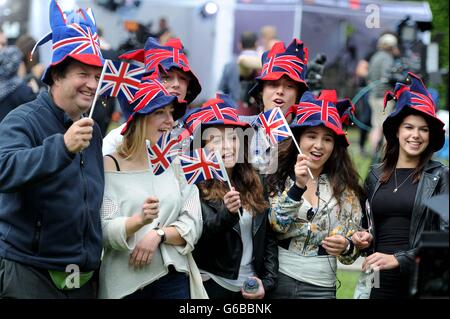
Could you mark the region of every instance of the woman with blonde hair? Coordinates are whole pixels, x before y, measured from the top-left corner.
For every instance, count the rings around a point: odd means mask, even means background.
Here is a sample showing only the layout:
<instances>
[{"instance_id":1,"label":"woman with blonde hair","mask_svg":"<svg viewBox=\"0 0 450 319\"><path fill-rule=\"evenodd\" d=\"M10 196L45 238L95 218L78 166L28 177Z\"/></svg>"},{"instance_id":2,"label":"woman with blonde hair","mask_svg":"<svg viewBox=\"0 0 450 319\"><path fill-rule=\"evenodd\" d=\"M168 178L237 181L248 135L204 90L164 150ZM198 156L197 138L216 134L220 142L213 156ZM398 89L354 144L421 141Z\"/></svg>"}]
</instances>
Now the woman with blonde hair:
<instances>
[{"instance_id":1,"label":"woman with blonde hair","mask_svg":"<svg viewBox=\"0 0 450 319\"><path fill-rule=\"evenodd\" d=\"M123 140L117 151L104 157L105 173L105 194L101 211L104 245L104 254L100 272L100 298L115 298L186 299L192 297L193 290L201 291L203 287L193 285L191 271L196 269L192 262L190 255L201 233L201 215L197 188L187 184L176 161L160 175L155 175L150 168L146 146L146 140L155 145L162 134L171 130L174 120L179 118L185 113L186 103L178 101L177 97L169 94L156 79L142 83L137 95L146 97L138 101L122 132ZM146 99L151 101L144 103Z\"/></svg>"}]
</instances>

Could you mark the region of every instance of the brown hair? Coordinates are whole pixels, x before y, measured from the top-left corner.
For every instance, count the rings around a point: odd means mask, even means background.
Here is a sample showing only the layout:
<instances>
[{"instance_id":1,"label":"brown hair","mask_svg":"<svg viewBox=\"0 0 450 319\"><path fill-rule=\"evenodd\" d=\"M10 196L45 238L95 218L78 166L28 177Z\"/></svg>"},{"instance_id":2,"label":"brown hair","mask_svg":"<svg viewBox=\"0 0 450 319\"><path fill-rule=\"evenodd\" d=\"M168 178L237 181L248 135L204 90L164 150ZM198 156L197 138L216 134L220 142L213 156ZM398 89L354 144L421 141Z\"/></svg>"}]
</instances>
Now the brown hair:
<instances>
[{"instance_id":1,"label":"brown hair","mask_svg":"<svg viewBox=\"0 0 450 319\"><path fill-rule=\"evenodd\" d=\"M346 189L351 189L361 200L365 194L359 183L360 178L354 167L349 155L346 147L337 139L335 134L333 134L335 142L334 147L329 159L325 163L322 173L326 173L332 186L333 192L333 196L337 199L339 204L340 196ZM297 158L298 152L291 138L282 141L279 145L278 162L278 168L276 172L267 176L266 185L268 193L273 196L280 192L284 191L286 179L294 175L294 168ZM307 127L301 127L293 134L297 138L302 135ZM337 164L339 162L339 168Z\"/></svg>"},{"instance_id":2,"label":"brown hair","mask_svg":"<svg viewBox=\"0 0 450 319\"><path fill-rule=\"evenodd\" d=\"M384 147L384 154L382 162L382 174L380 178L380 183L384 183L388 182L396 167L399 155L399 141L396 135L401 124L406 117L410 115L415 115L420 116L427 122L429 129L429 143L427 147L420 155L419 162L413 173L413 183L419 182L423 170L425 166L431 159L434 153L432 146L432 142L437 134L437 130L427 116L424 116L421 112L410 109L405 109L398 115L394 123L393 121L390 131L393 133L386 136L386 143Z\"/></svg>"},{"instance_id":3,"label":"brown hair","mask_svg":"<svg viewBox=\"0 0 450 319\"><path fill-rule=\"evenodd\" d=\"M242 206L251 213L263 213L269 206L267 201L265 200L263 192L263 186L259 176L254 168L248 161L248 151L249 137L246 135L243 142L241 137L240 139L244 146L244 163L236 163L233 169L230 177L232 186L238 191L239 191L241 196ZM202 198L207 201L213 200L218 201L222 201L224 196L229 190L229 189L226 183L215 179L203 181L197 184Z\"/></svg>"},{"instance_id":4,"label":"brown hair","mask_svg":"<svg viewBox=\"0 0 450 319\"><path fill-rule=\"evenodd\" d=\"M139 151L145 144L146 134L147 125L146 116L140 116L138 115L131 124L128 129L124 135L122 143L117 147L117 153L125 159L132 159Z\"/></svg>"}]
</instances>

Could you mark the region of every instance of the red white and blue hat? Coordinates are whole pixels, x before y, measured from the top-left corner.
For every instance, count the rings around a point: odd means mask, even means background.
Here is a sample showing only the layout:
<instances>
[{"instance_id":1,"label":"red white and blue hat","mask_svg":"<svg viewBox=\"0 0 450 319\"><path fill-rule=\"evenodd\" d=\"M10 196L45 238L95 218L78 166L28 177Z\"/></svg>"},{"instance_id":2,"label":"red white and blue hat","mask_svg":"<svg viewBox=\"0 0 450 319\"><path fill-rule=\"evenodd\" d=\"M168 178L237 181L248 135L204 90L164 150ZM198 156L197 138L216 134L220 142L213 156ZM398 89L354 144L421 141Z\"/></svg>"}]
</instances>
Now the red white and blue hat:
<instances>
[{"instance_id":1,"label":"red white and blue hat","mask_svg":"<svg viewBox=\"0 0 450 319\"><path fill-rule=\"evenodd\" d=\"M303 42L298 39L294 38L290 44L285 48L284 42L280 41L274 44L270 51L265 51L261 58L262 66L262 71L260 76L256 77L257 83L248 93L252 96L257 96L262 89L262 81L270 80L273 81L280 79L284 74L294 81L299 83L299 86L304 89L308 88L305 79L307 69L308 55L308 49L304 46Z\"/></svg>"},{"instance_id":2,"label":"red white and blue hat","mask_svg":"<svg viewBox=\"0 0 450 319\"><path fill-rule=\"evenodd\" d=\"M129 60L134 60L145 63L146 73L144 77L153 74L160 66L165 72L173 68L177 68L190 75L190 79L187 92L185 99L189 105L198 95L201 91L201 86L198 79L191 69L187 58L184 52L184 48L180 40L175 38L170 39L163 45L160 44L156 38L149 37L146 42L143 49L132 51L121 55L119 58Z\"/></svg>"},{"instance_id":3,"label":"red white and blue hat","mask_svg":"<svg viewBox=\"0 0 450 319\"><path fill-rule=\"evenodd\" d=\"M326 98L326 94L321 97L314 97L310 91L306 91L301 98L300 103L296 105L296 117L290 126L294 134L300 127L307 127L324 126L332 130L336 134L337 138L344 146L348 146L349 144L346 134L343 130L342 126L342 122L346 120L349 114L352 110L352 104L344 101L341 102L341 106L338 110L335 103Z\"/></svg>"},{"instance_id":4,"label":"red white and blue hat","mask_svg":"<svg viewBox=\"0 0 450 319\"><path fill-rule=\"evenodd\" d=\"M237 106L233 100L228 95L222 94L216 94L216 98L211 99L205 102L202 107L193 109L184 116L183 121L186 128L192 135L197 131L198 127L202 127L216 125L227 125L239 127L247 127L251 126L247 123L240 121L236 111Z\"/></svg>"},{"instance_id":5,"label":"red white and blue hat","mask_svg":"<svg viewBox=\"0 0 450 319\"><path fill-rule=\"evenodd\" d=\"M51 32L38 41L32 51L31 56L37 47L52 40L52 61L44 73L42 80L45 84L52 85L52 80L50 74L50 68L64 61L68 56L82 63L93 66L102 67L104 63L104 60L101 53L95 18L91 9L79 9L75 11L67 12L63 12L56 0L52 0L50 4L50 13L49 11Z\"/></svg>"},{"instance_id":6,"label":"red white and blue hat","mask_svg":"<svg viewBox=\"0 0 450 319\"><path fill-rule=\"evenodd\" d=\"M393 92L386 92L384 99L384 108L386 108L388 101L394 99L396 103L394 111L389 115L383 123L383 132L387 140L388 139L396 139L398 127L405 116L411 114L419 114L428 119L431 123L429 129L435 133L435 136L429 141L433 151L437 151L441 149L445 142L445 137L444 124L436 115L436 107L431 95L422 81L418 76L413 73L409 72L407 80L411 84L397 83Z\"/></svg>"},{"instance_id":7,"label":"red white and blue hat","mask_svg":"<svg viewBox=\"0 0 450 319\"><path fill-rule=\"evenodd\" d=\"M175 96L170 94L157 79L148 79L140 84L139 90L135 93L134 98L131 103L134 107L132 114L129 117L121 133L123 135L125 134L133 120L138 116L147 115L152 113L159 109L161 109L172 103L174 107L174 111L173 116L174 120L181 118L184 114L186 110L186 102L180 100Z\"/></svg>"}]
</instances>

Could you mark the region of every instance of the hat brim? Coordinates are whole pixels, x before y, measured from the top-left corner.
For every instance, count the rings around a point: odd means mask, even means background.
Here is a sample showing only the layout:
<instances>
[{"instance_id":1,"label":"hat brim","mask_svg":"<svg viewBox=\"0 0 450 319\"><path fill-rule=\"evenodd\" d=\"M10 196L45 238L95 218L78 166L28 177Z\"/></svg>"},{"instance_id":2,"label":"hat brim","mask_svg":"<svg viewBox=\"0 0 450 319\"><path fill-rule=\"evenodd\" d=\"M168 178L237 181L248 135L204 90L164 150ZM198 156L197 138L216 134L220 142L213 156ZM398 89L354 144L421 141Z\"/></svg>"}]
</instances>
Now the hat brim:
<instances>
[{"instance_id":1,"label":"hat brim","mask_svg":"<svg viewBox=\"0 0 450 319\"><path fill-rule=\"evenodd\" d=\"M141 109L133 113L129 116L125 126L120 134L124 135L135 118L139 116L143 116L148 115L153 113L157 110L165 107L170 104L174 104L174 110L173 117L174 121L179 119L183 116L186 111L186 102L177 100L179 99L175 96L169 96L165 95L155 99Z\"/></svg>"},{"instance_id":2,"label":"hat brim","mask_svg":"<svg viewBox=\"0 0 450 319\"><path fill-rule=\"evenodd\" d=\"M338 142L342 144L343 146L348 147L350 144L347 138L347 137L346 133L342 130L338 130L334 127L328 123L323 121L313 120L315 121L309 121L304 124L298 124L292 123L290 126L292 132L294 136L298 135L301 128L312 127L322 126L326 127L332 131L335 135Z\"/></svg>"},{"instance_id":3,"label":"hat brim","mask_svg":"<svg viewBox=\"0 0 450 319\"><path fill-rule=\"evenodd\" d=\"M200 93L202 89L199 81L197 76L193 73L191 69L186 69L181 68L178 64L171 63L173 64L167 65L168 64L163 65L163 64L159 65L164 69L165 72L169 71L173 68L175 68L189 75L190 78L185 99L184 99L187 103L188 104L192 103L195 99ZM154 76L155 71L151 71L153 72L147 72L143 75L143 79Z\"/></svg>"},{"instance_id":4,"label":"hat brim","mask_svg":"<svg viewBox=\"0 0 450 319\"><path fill-rule=\"evenodd\" d=\"M51 85L53 82L51 78L51 68L61 63L67 59L69 57L79 62L90 66L99 67L103 67L104 63L104 59L100 58L98 55L92 54L70 54L72 55L67 55L62 59L59 61L51 63L47 68L44 73L42 77L42 81L48 85Z\"/></svg>"},{"instance_id":5,"label":"hat brim","mask_svg":"<svg viewBox=\"0 0 450 319\"><path fill-rule=\"evenodd\" d=\"M263 82L261 81L276 81L280 79L283 75L288 76L291 80L296 82L297 83L300 90L308 90L308 86L306 82L297 78L294 78L290 75L285 73L279 72L274 72L262 77L256 77L257 82L248 92L249 96L255 97L262 91L263 87Z\"/></svg>"},{"instance_id":6,"label":"hat brim","mask_svg":"<svg viewBox=\"0 0 450 319\"><path fill-rule=\"evenodd\" d=\"M402 107L401 109L397 110L388 116L383 123L383 133L386 139L390 141L397 139L397 132L400 125L401 118L402 119L410 114L423 116L432 122L431 123L430 132L432 132L436 135L429 139L429 142L433 151L433 152L437 152L444 146L445 140L445 135L444 124L441 120L436 117L431 116L427 114L412 107Z\"/></svg>"},{"instance_id":7,"label":"hat brim","mask_svg":"<svg viewBox=\"0 0 450 319\"><path fill-rule=\"evenodd\" d=\"M190 147L193 148L202 147L201 142L202 134L205 129L215 126L231 126L235 128L249 128L252 126L248 123L242 122L237 122L229 120L221 120L219 121L212 121L204 124L204 123L200 124L192 134L193 138L191 140Z\"/></svg>"}]
</instances>

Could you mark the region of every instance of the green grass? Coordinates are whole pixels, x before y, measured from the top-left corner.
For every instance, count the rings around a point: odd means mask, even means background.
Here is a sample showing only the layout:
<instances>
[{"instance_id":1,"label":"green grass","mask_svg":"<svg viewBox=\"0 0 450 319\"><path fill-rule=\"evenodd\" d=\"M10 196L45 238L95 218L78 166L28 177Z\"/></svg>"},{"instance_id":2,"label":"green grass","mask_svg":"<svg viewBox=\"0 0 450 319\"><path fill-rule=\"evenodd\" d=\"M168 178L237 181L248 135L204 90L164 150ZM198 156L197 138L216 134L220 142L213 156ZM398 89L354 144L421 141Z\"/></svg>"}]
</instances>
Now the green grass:
<instances>
[{"instance_id":1,"label":"green grass","mask_svg":"<svg viewBox=\"0 0 450 319\"><path fill-rule=\"evenodd\" d=\"M360 275L360 271L342 270L338 270L337 273L337 278L340 280L341 284L340 288L337 291L337 299L353 299L353 294Z\"/></svg>"}]
</instances>

